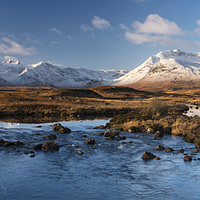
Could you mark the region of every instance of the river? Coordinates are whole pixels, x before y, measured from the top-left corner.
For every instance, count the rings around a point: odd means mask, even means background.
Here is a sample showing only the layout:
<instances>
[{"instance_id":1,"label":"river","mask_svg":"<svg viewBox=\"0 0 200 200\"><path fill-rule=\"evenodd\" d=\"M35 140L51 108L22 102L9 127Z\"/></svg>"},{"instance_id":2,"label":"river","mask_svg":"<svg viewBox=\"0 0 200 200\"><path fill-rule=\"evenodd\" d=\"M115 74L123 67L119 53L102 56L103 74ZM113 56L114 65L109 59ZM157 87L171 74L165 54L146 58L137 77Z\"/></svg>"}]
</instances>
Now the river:
<instances>
[{"instance_id":1,"label":"river","mask_svg":"<svg viewBox=\"0 0 200 200\"><path fill-rule=\"evenodd\" d=\"M63 134L57 133L58 138L54 141L61 145L59 151L51 152L35 151L35 157L30 157L31 154L24 154L25 151L32 150L34 145L45 141L42 137L53 132L51 126L54 123L38 124L21 124L0 122L0 138L11 141L19 140L25 143L25 147L21 148L10 148L0 147L0 155L1 159L0 166L0 199L5 200L21 200L44 199L53 200L57 199L72 200L109 200L158 199L173 200L192 199L200 199L200 159L200 152L193 156L198 160L190 162L183 162L184 155L176 151L173 153L168 153L154 150L155 146L160 145L178 150L183 148L187 154L194 153L194 144L186 143L182 138L169 135L165 135L163 139L159 140L152 140L152 134L138 133L136 134L123 132L119 134L128 138L123 141L113 141L105 140L104 136L99 136L97 133L103 130L93 129L97 125L106 124L107 120L96 120L92 121L79 121L59 122L64 126L69 128L73 131L68 134ZM142 156L145 151L149 151L162 159L159 160L142 161ZM83 144L86 138L93 138L97 141L94 146ZM76 153L80 150L84 152L84 156Z\"/></svg>"}]
</instances>

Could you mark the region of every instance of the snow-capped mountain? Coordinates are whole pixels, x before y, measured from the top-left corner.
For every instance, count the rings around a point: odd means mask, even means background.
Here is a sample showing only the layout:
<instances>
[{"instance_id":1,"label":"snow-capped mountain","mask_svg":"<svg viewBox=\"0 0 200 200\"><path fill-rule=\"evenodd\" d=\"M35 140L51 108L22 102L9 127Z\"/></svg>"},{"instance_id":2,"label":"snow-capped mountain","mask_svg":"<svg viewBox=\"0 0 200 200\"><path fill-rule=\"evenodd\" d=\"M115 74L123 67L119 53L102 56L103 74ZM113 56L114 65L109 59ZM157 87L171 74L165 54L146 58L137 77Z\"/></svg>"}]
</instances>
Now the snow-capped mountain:
<instances>
[{"instance_id":1,"label":"snow-capped mountain","mask_svg":"<svg viewBox=\"0 0 200 200\"><path fill-rule=\"evenodd\" d=\"M77 88L90 87L102 85L111 85L117 82L114 80L117 79L123 75L128 72L121 70L103 70L97 71L81 68L67 68L53 65L48 63L40 62L38 64L30 65L24 65L18 61L14 61L10 60L9 61L5 61L0 64L0 85L3 86L7 85L18 86L49 86L56 87Z\"/></svg>"},{"instance_id":2,"label":"snow-capped mountain","mask_svg":"<svg viewBox=\"0 0 200 200\"><path fill-rule=\"evenodd\" d=\"M200 87L200 53L195 53L197 54L183 52L179 50L175 49L176 50L171 50L163 51L149 58L141 65L118 79L119 82L115 85L127 85L138 89L149 90L153 91L154 90L177 89L185 88L185 87L189 88Z\"/></svg>"}]
</instances>

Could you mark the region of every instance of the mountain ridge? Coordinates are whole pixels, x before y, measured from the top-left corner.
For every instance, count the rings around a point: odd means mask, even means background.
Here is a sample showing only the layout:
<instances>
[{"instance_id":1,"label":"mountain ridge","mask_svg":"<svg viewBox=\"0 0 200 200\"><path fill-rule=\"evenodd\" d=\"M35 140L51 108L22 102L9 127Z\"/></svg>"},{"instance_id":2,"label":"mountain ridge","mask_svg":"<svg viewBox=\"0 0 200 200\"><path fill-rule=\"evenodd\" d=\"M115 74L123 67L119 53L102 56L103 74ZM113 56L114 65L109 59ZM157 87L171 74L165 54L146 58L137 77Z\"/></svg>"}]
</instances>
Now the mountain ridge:
<instances>
[{"instance_id":1,"label":"mountain ridge","mask_svg":"<svg viewBox=\"0 0 200 200\"><path fill-rule=\"evenodd\" d=\"M45 86L67 88L84 88L93 87L101 85L111 85L117 82L114 80L117 79L126 73L128 73L124 70L102 70L96 71L83 68L60 67L46 62L40 62L36 64L30 65L23 64L19 61L7 60L9 61L3 61L0 65L0 85L3 86Z\"/></svg>"}]
</instances>

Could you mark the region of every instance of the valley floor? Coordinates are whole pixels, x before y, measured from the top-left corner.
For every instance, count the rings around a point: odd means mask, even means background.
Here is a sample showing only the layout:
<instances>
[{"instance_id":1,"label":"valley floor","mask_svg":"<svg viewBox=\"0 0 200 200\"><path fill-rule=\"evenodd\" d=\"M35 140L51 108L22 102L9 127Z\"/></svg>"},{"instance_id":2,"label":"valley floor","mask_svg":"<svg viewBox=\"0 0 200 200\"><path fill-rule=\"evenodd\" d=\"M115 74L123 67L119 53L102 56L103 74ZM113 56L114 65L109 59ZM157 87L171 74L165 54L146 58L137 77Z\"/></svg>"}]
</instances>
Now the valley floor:
<instances>
[{"instance_id":1,"label":"valley floor","mask_svg":"<svg viewBox=\"0 0 200 200\"><path fill-rule=\"evenodd\" d=\"M156 93L140 91L131 88L112 86L101 86L88 89L59 89L47 87L0 87L0 119L3 120L19 122L35 123L55 121L64 120L98 118L112 117L118 114L124 114L129 112L132 110L148 106L150 102L157 100L161 101L166 105L189 104L200 102L200 92L196 91L185 91L166 93Z\"/></svg>"}]
</instances>

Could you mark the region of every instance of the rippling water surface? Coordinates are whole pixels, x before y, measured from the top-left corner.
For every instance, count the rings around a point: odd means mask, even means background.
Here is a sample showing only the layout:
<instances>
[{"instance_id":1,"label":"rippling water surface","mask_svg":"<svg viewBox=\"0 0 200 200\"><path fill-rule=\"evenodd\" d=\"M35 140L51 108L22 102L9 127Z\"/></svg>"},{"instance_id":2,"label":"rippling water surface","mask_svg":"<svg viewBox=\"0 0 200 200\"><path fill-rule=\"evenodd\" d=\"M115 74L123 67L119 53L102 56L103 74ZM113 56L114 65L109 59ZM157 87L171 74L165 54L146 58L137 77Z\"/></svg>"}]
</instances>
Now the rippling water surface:
<instances>
[{"instance_id":1,"label":"rippling water surface","mask_svg":"<svg viewBox=\"0 0 200 200\"><path fill-rule=\"evenodd\" d=\"M63 134L57 133L58 138L55 141L61 146L59 152L47 152L37 151L35 157L31 158L29 154L24 154L25 151L32 150L34 145L46 141L42 137L53 132L51 129L51 124L44 124L39 128L34 124L24 124L0 123L0 138L11 141L19 140L25 143L25 147L16 149L0 147L0 199L17 199L21 200L36 199L44 199L53 200L57 199L78 200L100 200L104 199L113 200L144 199L174 199L178 200L187 199L200 199L200 160L189 162L183 162L184 155L175 151L175 154L153 150L158 144L178 150L182 148L189 154L194 152L194 145L187 143L179 137L167 135L161 140L152 140L152 134L142 134L144 133L133 134L122 132L120 133L128 138L124 141L108 141L102 136L97 135L102 130L92 129L97 125L106 124L107 120L96 120L94 121L86 121L60 122L73 130L70 134ZM162 159L160 160L143 161L142 158L144 151L150 151ZM85 137L90 138L94 138L96 142L95 146L84 145ZM83 156L76 154L80 150L84 152ZM200 153L197 153L194 158L200 157Z\"/></svg>"}]
</instances>

